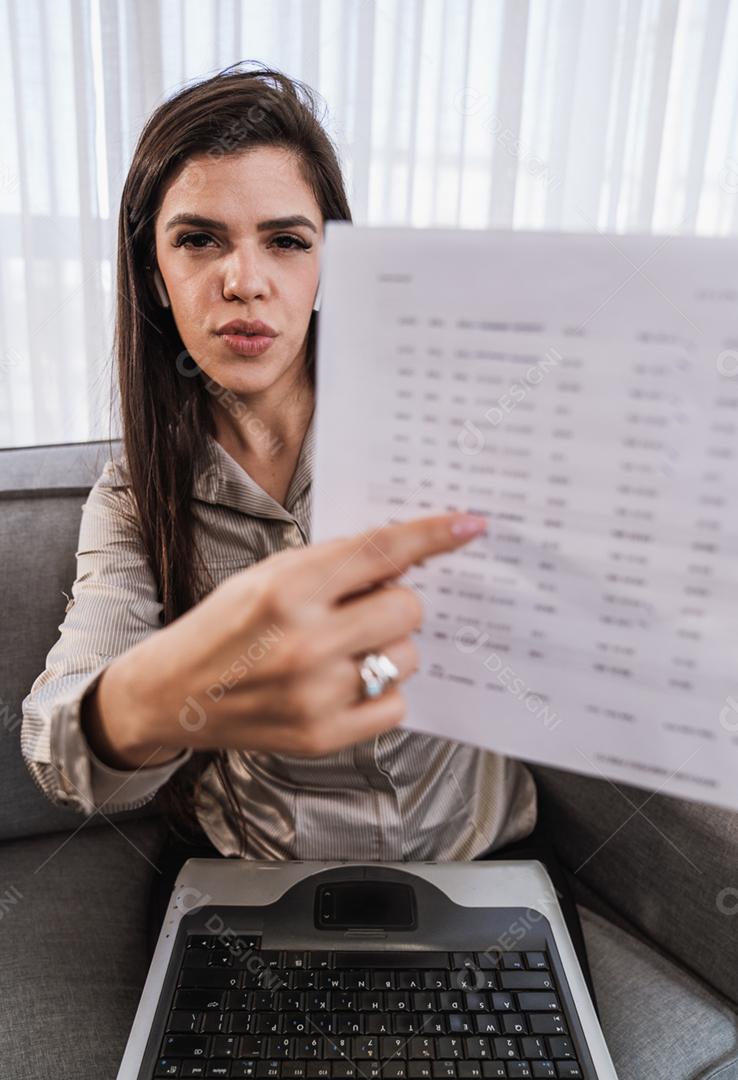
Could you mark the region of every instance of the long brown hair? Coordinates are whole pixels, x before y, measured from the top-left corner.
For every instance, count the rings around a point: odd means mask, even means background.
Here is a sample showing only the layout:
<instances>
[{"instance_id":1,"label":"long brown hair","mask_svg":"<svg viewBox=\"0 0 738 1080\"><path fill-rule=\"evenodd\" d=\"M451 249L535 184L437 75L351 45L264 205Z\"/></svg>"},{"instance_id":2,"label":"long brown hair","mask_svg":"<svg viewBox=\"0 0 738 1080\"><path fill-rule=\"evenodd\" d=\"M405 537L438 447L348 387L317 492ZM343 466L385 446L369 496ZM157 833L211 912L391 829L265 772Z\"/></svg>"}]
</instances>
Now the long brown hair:
<instances>
[{"instance_id":1,"label":"long brown hair","mask_svg":"<svg viewBox=\"0 0 738 1080\"><path fill-rule=\"evenodd\" d=\"M313 193L325 220L352 220L337 154L317 112L317 94L308 86L264 65L244 70L241 61L202 81L186 85L154 110L141 132L122 192L118 228L116 320L113 353L118 372L123 446L131 487L137 508L144 549L158 583L162 626L171 623L194 605L196 563L202 567L193 533L190 509L194 476L205 455L207 434L215 435L208 390L201 375L184 377L178 359L185 350L170 309L160 307L146 269L156 266L154 220L168 184L193 155L223 156L262 146L279 147L294 153L301 175ZM192 831L201 775L213 761L240 833L240 855L246 851L246 823L228 774L226 750L196 752L158 793L158 802L171 828ZM315 382L316 313L312 314L308 330L306 366L311 382Z\"/></svg>"}]
</instances>

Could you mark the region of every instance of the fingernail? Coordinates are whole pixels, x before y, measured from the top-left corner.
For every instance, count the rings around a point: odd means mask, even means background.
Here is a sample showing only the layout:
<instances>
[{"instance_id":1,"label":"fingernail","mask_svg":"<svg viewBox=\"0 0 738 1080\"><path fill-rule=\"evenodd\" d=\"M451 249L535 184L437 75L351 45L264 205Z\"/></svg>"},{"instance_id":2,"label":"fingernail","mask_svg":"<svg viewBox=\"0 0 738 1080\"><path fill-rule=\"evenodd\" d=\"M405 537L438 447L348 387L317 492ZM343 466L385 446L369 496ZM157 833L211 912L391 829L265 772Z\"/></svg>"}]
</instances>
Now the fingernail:
<instances>
[{"instance_id":1,"label":"fingernail","mask_svg":"<svg viewBox=\"0 0 738 1080\"><path fill-rule=\"evenodd\" d=\"M460 515L453 523L451 527L452 534L456 536L471 536L486 532L487 526L486 519L472 515Z\"/></svg>"}]
</instances>

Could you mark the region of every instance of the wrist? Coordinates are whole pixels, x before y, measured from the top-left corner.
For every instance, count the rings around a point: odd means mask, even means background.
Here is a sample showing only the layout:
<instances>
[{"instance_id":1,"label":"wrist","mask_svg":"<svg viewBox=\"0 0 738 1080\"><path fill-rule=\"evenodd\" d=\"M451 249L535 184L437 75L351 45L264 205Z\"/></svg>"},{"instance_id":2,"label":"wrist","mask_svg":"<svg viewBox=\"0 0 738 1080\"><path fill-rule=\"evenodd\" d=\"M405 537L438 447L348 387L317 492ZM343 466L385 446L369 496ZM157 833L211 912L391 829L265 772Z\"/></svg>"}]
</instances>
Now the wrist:
<instances>
[{"instance_id":1,"label":"wrist","mask_svg":"<svg viewBox=\"0 0 738 1080\"><path fill-rule=\"evenodd\" d=\"M132 664L127 653L115 659L103 673L90 703L86 736L98 758L113 768L130 769L159 765L169 762L179 754L182 747L165 746L157 729L157 711L140 691L135 669L135 658Z\"/></svg>"}]
</instances>

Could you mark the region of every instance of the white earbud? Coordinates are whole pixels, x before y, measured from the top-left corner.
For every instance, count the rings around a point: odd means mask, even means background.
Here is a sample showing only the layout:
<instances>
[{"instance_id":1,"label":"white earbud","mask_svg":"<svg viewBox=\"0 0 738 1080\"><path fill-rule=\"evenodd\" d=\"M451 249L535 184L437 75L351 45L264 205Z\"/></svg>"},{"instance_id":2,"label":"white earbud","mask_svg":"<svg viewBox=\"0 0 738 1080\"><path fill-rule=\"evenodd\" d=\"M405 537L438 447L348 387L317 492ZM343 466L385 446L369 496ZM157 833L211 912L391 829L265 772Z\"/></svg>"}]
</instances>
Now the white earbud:
<instances>
[{"instance_id":1,"label":"white earbud","mask_svg":"<svg viewBox=\"0 0 738 1080\"><path fill-rule=\"evenodd\" d=\"M321 284L319 280L318 288L316 296L313 307L314 312L320 310L321 296Z\"/></svg>"},{"instance_id":2,"label":"white earbud","mask_svg":"<svg viewBox=\"0 0 738 1080\"><path fill-rule=\"evenodd\" d=\"M154 284L162 306L166 308L170 306L170 301L162 276L157 266L154 270Z\"/></svg>"}]
</instances>

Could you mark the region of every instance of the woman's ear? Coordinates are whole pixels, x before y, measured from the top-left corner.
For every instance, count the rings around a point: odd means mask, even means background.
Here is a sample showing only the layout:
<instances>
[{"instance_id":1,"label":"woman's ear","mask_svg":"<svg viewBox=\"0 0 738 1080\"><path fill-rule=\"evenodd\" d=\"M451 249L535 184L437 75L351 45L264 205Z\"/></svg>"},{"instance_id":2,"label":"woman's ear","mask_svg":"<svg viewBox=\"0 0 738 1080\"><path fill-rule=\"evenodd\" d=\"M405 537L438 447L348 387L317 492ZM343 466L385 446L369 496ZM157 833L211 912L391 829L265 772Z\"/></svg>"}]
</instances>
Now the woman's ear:
<instances>
[{"instance_id":1,"label":"woman's ear","mask_svg":"<svg viewBox=\"0 0 738 1080\"><path fill-rule=\"evenodd\" d=\"M153 278L155 287L160 300L161 306L167 308L171 306L171 303L162 277L158 267L154 267Z\"/></svg>"}]
</instances>

